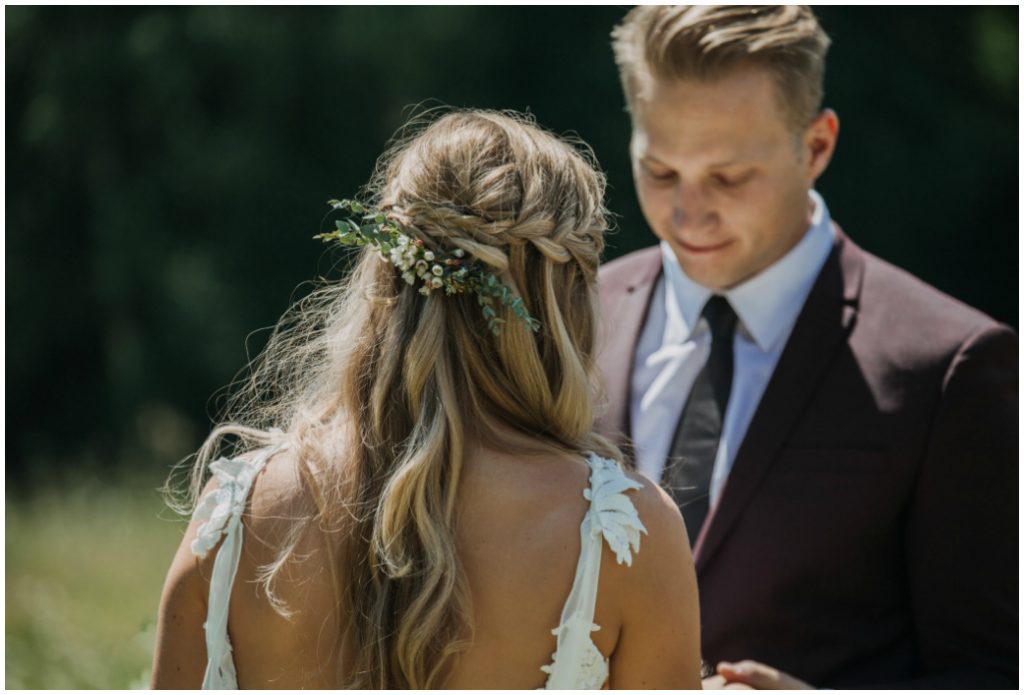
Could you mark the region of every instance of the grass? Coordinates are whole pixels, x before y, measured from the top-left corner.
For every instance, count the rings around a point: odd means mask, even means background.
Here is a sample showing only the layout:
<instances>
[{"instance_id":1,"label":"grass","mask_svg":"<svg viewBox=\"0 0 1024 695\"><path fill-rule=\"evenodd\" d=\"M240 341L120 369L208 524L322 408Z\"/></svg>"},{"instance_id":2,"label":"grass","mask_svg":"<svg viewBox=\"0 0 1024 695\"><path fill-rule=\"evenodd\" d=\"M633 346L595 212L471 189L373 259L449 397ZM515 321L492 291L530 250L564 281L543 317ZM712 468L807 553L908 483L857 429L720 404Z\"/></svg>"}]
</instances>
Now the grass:
<instances>
[{"instance_id":1,"label":"grass","mask_svg":"<svg viewBox=\"0 0 1024 695\"><path fill-rule=\"evenodd\" d=\"M6 687L40 689L146 688L148 681L155 631L156 613L163 580L184 528L154 490L159 481L148 480L105 485L93 481L70 488L42 490L24 499L6 498Z\"/></svg>"}]
</instances>

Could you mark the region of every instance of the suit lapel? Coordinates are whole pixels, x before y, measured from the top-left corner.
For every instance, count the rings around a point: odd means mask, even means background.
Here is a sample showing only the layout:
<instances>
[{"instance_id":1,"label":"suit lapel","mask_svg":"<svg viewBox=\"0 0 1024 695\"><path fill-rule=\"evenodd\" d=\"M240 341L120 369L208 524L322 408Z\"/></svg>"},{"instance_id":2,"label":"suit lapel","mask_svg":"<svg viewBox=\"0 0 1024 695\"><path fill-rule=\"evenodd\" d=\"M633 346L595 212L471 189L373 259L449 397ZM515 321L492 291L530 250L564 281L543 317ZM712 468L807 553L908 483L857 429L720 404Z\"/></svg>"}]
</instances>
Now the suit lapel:
<instances>
[{"instance_id":1,"label":"suit lapel","mask_svg":"<svg viewBox=\"0 0 1024 695\"><path fill-rule=\"evenodd\" d=\"M772 465L789 434L800 419L835 354L853 325L863 272L863 258L859 249L837 228L836 242L803 307L736 456L718 504L712 509L695 545L694 554L697 572L702 572L739 518Z\"/></svg>"},{"instance_id":2,"label":"suit lapel","mask_svg":"<svg viewBox=\"0 0 1024 695\"><path fill-rule=\"evenodd\" d=\"M624 448L627 458L632 459L632 452L628 440L631 435L630 422L630 383L636 348L657 280L662 270L660 247L656 246L636 254L636 260L629 268L629 272L602 279L600 290L602 317L596 360L604 381L606 396L603 403L604 410L596 420L595 428Z\"/></svg>"}]
</instances>

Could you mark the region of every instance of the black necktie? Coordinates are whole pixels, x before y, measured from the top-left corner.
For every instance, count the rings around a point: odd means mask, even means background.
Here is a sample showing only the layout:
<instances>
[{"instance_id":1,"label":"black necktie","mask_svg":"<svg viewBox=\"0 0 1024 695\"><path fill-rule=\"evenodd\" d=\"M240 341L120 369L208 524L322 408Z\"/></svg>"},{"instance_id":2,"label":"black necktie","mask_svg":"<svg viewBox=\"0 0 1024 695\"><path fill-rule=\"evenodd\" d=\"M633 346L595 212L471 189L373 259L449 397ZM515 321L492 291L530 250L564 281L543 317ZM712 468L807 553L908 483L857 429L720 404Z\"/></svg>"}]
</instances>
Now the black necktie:
<instances>
[{"instance_id":1,"label":"black necktie","mask_svg":"<svg viewBox=\"0 0 1024 695\"><path fill-rule=\"evenodd\" d=\"M691 546L695 543L709 509L709 488L732 382L733 368L733 339L737 317L728 301L723 297L715 295L708 300L701 314L708 322L712 336L711 350L707 363L698 375L681 414L671 445L663 477L684 518Z\"/></svg>"}]
</instances>

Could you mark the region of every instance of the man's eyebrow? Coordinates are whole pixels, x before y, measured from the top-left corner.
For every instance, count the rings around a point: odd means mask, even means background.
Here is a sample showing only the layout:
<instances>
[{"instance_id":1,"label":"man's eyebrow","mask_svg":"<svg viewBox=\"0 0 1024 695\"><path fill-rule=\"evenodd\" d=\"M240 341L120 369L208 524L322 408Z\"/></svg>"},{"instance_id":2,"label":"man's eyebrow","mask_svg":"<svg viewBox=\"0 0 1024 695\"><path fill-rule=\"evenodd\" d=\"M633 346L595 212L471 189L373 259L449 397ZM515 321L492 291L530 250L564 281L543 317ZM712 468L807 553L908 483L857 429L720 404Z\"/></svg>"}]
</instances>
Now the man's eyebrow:
<instances>
[{"instance_id":1,"label":"man's eyebrow","mask_svg":"<svg viewBox=\"0 0 1024 695\"><path fill-rule=\"evenodd\" d=\"M711 164L709 168L716 169L723 168L727 168L740 165L753 163L750 158L735 157L727 160L725 160Z\"/></svg>"},{"instance_id":2,"label":"man's eyebrow","mask_svg":"<svg viewBox=\"0 0 1024 695\"><path fill-rule=\"evenodd\" d=\"M661 166L669 166L661 160L654 156L650 154L645 153L640 156L640 159L647 163L647 162L657 164Z\"/></svg>"},{"instance_id":3,"label":"man's eyebrow","mask_svg":"<svg viewBox=\"0 0 1024 695\"><path fill-rule=\"evenodd\" d=\"M707 167L710 169L716 169L727 168L736 166L752 164L753 160L751 158L735 157L727 160L723 160L712 164ZM670 166L652 154L646 153L642 153L639 158L644 163L650 163L671 168Z\"/></svg>"}]
</instances>

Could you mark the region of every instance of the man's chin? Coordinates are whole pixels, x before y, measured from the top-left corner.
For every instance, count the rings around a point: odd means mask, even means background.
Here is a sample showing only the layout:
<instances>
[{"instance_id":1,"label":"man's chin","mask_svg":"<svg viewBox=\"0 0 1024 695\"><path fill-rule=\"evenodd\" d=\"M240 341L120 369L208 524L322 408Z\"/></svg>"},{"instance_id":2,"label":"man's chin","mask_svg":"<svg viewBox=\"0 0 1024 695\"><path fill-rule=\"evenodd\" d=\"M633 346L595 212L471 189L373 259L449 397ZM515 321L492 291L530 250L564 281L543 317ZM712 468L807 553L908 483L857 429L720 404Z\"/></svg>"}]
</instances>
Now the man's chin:
<instances>
[{"instance_id":1,"label":"man's chin","mask_svg":"<svg viewBox=\"0 0 1024 695\"><path fill-rule=\"evenodd\" d=\"M682 269L689 279L702 286L715 292L724 292L739 283L734 278L735 274L722 267L710 268L702 264L681 264Z\"/></svg>"},{"instance_id":2,"label":"man's chin","mask_svg":"<svg viewBox=\"0 0 1024 695\"><path fill-rule=\"evenodd\" d=\"M734 241L723 248L703 253L694 253L677 244L672 245L681 268L688 278L702 286L716 292L722 292L738 284L744 278L742 266L736 262L742 260L742 250L738 242Z\"/></svg>"}]
</instances>

